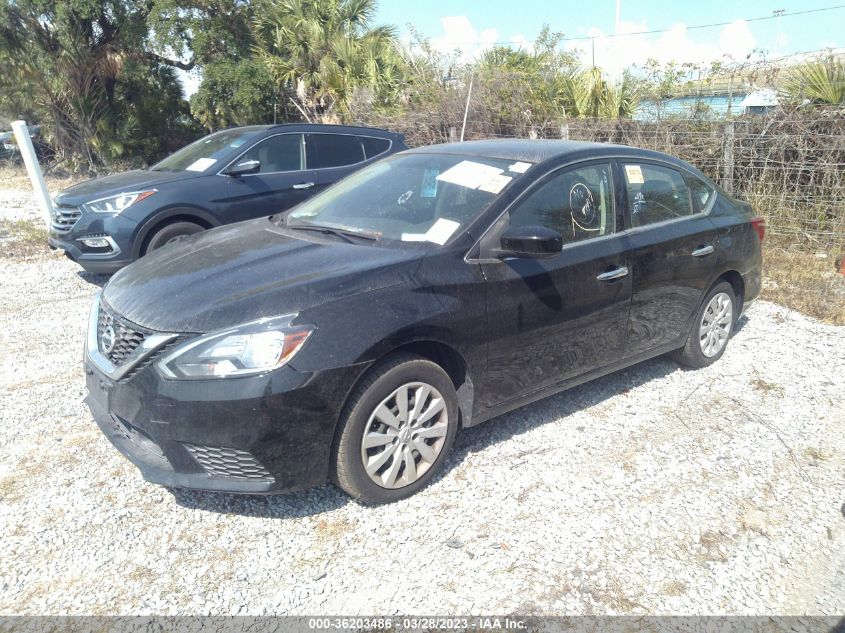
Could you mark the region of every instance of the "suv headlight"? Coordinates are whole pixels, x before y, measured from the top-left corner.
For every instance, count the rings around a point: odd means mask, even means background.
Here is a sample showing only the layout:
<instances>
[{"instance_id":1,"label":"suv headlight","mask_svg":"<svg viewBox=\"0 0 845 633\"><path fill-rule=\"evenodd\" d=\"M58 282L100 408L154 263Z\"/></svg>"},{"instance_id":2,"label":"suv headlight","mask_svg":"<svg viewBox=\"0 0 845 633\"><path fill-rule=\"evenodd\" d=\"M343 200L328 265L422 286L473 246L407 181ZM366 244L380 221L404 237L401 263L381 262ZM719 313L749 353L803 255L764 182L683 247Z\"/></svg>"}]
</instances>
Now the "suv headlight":
<instances>
[{"instance_id":1,"label":"suv headlight","mask_svg":"<svg viewBox=\"0 0 845 633\"><path fill-rule=\"evenodd\" d=\"M165 377L175 379L202 379L252 375L266 372L283 366L299 351L315 328L309 325L290 325L296 314L262 319L204 335L180 345L158 362L157 367Z\"/></svg>"},{"instance_id":2,"label":"suv headlight","mask_svg":"<svg viewBox=\"0 0 845 633\"><path fill-rule=\"evenodd\" d=\"M82 206L88 211L100 213L119 213L135 203L147 198L158 191L154 189L150 190L124 193L95 200L85 203Z\"/></svg>"}]
</instances>

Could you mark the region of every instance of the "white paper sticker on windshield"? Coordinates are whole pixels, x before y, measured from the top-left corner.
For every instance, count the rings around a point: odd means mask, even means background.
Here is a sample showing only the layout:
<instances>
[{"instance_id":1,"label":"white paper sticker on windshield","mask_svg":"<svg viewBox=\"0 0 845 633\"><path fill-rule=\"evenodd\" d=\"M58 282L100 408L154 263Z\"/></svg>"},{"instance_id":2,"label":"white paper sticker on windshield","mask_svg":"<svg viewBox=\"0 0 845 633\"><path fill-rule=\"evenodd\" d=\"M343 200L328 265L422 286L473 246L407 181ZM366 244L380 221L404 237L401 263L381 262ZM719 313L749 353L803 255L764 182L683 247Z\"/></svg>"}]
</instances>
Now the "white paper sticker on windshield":
<instances>
[{"instance_id":1,"label":"white paper sticker on windshield","mask_svg":"<svg viewBox=\"0 0 845 633\"><path fill-rule=\"evenodd\" d=\"M497 194L512 180L512 177L500 174L492 177L478 188L479 190Z\"/></svg>"},{"instance_id":2,"label":"white paper sticker on windshield","mask_svg":"<svg viewBox=\"0 0 845 633\"><path fill-rule=\"evenodd\" d=\"M500 174L504 170L480 163L465 160L442 173L436 178L438 180L455 184L472 189L476 189L481 185L486 182L493 176Z\"/></svg>"},{"instance_id":3,"label":"white paper sticker on windshield","mask_svg":"<svg viewBox=\"0 0 845 633\"><path fill-rule=\"evenodd\" d=\"M527 171L531 167L531 163L523 162L518 161L508 166L509 171L517 173L523 173Z\"/></svg>"},{"instance_id":4,"label":"white paper sticker on windshield","mask_svg":"<svg viewBox=\"0 0 845 633\"><path fill-rule=\"evenodd\" d=\"M627 179L629 184L643 184L644 180L641 168L639 165L625 165L625 170Z\"/></svg>"},{"instance_id":5,"label":"white paper sticker on windshield","mask_svg":"<svg viewBox=\"0 0 845 633\"><path fill-rule=\"evenodd\" d=\"M193 162L193 163L186 167L186 170L199 172L204 171L213 164L217 162L216 159L210 158L200 158Z\"/></svg>"},{"instance_id":6,"label":"white paper sticker on windshield","mask_svg":"<svg viewBox=\"0 0 845 633\"><path fill-rule=\"evenodd\" d=\"M432 225L426 233L403 233L401 236L402 241L414 242L423 241L427 241L442 245L450 238L460 225L459 223L448 219L440 218Z\"/></svg>"}]
</instances>

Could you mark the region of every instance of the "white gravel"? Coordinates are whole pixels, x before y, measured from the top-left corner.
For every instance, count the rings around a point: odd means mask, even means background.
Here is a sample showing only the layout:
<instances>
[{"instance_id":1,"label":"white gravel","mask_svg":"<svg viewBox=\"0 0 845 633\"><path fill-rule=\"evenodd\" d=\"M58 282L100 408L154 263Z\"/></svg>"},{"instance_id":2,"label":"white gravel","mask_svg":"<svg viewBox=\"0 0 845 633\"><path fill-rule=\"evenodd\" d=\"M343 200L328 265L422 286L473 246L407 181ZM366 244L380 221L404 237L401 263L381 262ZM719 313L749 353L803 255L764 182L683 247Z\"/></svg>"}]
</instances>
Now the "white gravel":
<instances>
[{"instance_id":1,"label":"white gravel","mask_svg":"<svg viewBox=\"0 0 845 633\"><path fill-rule=\"evenodd\" d=\"M521 613L578 614L842 614L845 605L845 328L824 325L771 303L755 305L721 361L707 370L683 371L666 358L653 360L461 432L443 478L409 500L375 509L358 506L329 485L294 495L260 498L169 491L148 483L100 434L83 403L84 383L80 360L88 301L102 279L81 276L77 266L55 254L21 262L1 259L0 327L0 614L374 614Z\"/></svg>"}]
</instances>

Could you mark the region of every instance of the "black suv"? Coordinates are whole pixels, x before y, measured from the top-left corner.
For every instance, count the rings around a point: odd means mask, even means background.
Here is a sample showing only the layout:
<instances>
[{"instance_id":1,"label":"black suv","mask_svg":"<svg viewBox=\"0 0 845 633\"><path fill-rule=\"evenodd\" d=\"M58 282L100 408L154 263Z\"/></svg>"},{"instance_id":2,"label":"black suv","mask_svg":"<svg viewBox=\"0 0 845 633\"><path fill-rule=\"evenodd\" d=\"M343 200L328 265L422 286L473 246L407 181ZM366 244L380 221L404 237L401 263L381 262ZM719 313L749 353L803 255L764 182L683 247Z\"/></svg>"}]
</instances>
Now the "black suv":
<instances>
[{"instance_id":1,"label":"black suv","mask_svg":"<svg viewBox=\"0 0 845 633\"><path fill-rule=\"evenodd\" d=\"M209 135L185 147L148 169L125 172L91 180L65 189L55 197L49 242L51 247L63 249L69 257L91 273L112 273L147 253L168 243L212 227L273 214L289 209L347 175L379 158L407 148L402 135L372 128L307 124L286 124L232 128Z\"/></svg>"}]
</instances>

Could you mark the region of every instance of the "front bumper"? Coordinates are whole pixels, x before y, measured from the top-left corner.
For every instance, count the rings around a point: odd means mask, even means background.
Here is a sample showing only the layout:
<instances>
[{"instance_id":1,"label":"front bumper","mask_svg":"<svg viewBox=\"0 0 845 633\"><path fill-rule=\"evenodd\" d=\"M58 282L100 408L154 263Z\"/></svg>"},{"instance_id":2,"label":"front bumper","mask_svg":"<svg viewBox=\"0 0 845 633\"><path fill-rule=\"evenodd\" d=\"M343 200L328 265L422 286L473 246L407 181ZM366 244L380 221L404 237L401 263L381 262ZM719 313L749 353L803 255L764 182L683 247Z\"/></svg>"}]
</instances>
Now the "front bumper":
<instances>
[{"instance_id":1,"label":"front bumper","mask_svg":"<svg viewBox=\"0 0 845 633\"><path fill-rule=\"evenodd\" d=\"M344 400L365 367L356 366L313 373L300 372L286 366L262 376L207 380L170 380L163 377L148 359L140 369L118 380L108 377L91 359L86 349L84 364L88 394L86 401L96 422L112 444L136 466L147 481L167 486L228 492L268 494L307 488L324 482L328 476L332 441Z\"/></svg>"},{"instance_id":2,"label":"front bumper","mask_svg":"<svg viewBox=\"0 0 845 633\"><path fill-rule=\"evenodd\" d=\"M57 207L54 211L53 220L49 233L48 242L51 247L64 250L68 258L82 266L88 272L109 274L115 272L133 261L133 253L131 237L137 228L134 222L121 214L116 215L82 212L78 207ZM111 243L108 249L88 248L81 240L87 237L105 238Z\"/></svg>"}]
</instances>

